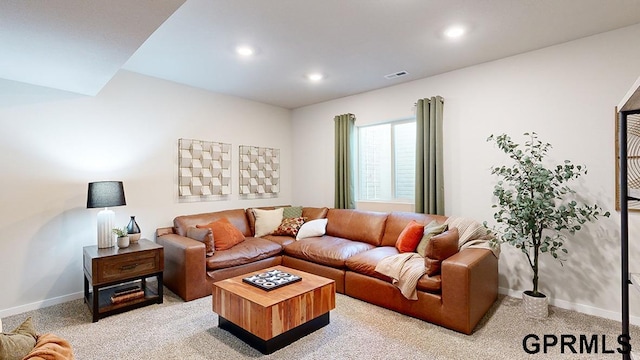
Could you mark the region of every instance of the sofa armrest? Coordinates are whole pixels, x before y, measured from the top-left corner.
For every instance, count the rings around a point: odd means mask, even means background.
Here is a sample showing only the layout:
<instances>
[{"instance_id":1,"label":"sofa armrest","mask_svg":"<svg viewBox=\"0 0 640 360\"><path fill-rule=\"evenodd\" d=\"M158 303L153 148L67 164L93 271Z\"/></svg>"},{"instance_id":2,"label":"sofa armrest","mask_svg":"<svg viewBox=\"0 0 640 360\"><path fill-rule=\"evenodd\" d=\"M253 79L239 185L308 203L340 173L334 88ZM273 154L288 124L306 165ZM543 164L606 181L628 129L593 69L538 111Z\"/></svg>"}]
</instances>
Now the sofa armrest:
<instances>
[{"instance_id":1,"label":"sofa armrest","mask_svg":"<svg viewBox=\"0 0 640 360\"><path fill-rule=\"evenodd\" d=\"M175 233L175 229L172 227L165 227L161 228L158 228L156 231L156 238L157 238L164 235L173 234Z\"/></svg>"},{"instance_id":2,"label":"sofa armrest","mask_svg":"<svg viewBox=\"0 0 640 360\"><path fill-rule=\"evenodd\" d=\"M445 312L452 322L456 324L457 330L470 335L475 326L496 300L498 291L498 260L489 249L467 248L450 257L442 262L441 276L442 284L442 301Z\"/></svg>"},{"instance_id":3,"label":"sofa armrest","mask_svg":"<svg viewBox=\"0 0 640 360\"><path fill-rule=\"evenodd\" d=\"M186 301L202 297L203 287L207 285L206 276L206 251L204 243L185 237L175 234L167 234L157 237L157 243L164 247L164 271L163 276L165 285L171 290Z\"/></svg>"}]
</instances>

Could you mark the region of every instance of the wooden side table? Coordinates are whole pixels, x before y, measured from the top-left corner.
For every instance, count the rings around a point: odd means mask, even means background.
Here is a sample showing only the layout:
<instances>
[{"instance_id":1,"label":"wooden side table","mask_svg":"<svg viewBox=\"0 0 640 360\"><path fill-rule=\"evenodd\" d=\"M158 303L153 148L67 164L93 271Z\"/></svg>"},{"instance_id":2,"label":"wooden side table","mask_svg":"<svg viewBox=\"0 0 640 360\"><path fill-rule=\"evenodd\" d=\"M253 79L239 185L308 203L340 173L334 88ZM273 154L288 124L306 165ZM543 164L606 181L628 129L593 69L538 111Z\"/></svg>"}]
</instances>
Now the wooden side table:
<instances>
[{"instance_id":1,"label":"wooden side table","mask_svg":"<svg viewBox=\"0 0 640 360\"><path fill-rule=\"evenodd\" d=\"M163 282L164 254L162 246L145 239L140 239L138 243L122 249L117 247L99 249L96 245L83 247L84 287L84 297L93 315L93 322L97 322L101 318L155 303L159 304L163 303ZM118 303L112 303L111 296L117 291L131 286L137 283L144 292L144 297ZM151 277L157 277L157 287L149 286L146 280Z\"/></svg>"}]
</instances>

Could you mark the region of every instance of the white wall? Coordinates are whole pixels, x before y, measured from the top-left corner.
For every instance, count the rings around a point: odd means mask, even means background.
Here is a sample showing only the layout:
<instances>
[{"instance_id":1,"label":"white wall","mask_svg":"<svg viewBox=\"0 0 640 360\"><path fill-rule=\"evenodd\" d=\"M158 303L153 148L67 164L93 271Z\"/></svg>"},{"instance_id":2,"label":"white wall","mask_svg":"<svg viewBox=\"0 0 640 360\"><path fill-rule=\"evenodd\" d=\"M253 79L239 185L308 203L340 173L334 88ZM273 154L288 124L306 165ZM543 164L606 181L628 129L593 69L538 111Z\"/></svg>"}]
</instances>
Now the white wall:
<instances>
[{"instance_id":1,"label":"white wall","mask_svg":"<svg viewBox=\"0 0 640 360\"><path fill-rule=\"evenodd\" d=\"M86 97L55 90L0 79L0 247L0 317L81 296L83 284L82 247L96 244L96 215L99 209L86 209L87 182L102 180L120 180L124 182L127 205L114 208L117 225L126 226L130 215L135 215L144 237L153 239L156 227L171 226L176 215L235 208L291 203L292 195L291 121L290 110L204 91L128 72L122 71L95 97ZM177 199L177 142L179 137L232 143L232 169L233 193L227 201L179 203ZM277 199L243 200L238 198L238 148L239 144L281 148L281 193Z\"/></svg>"},{"instance_id":2,"label":"white wall","mask_svg":"<svg viewBox=\"0 0 640 360\"><path fill-rule=\"evenodd\" d=\"M566 159L588 166L588 175L574 187L587 202L596 202L612 212L612 217L591 225L568 244L570 255L563 268L549 257L543 258L540 279L541 290L552 296L553 304L616 319L620 319L619 215L614 209L614 108L640 74L640 25L631 27L408 83L293 110L293 139L295 171L293 198L295 203L329 206L333 205L333 116L345 113L355 113L359 125L413 116L413 105L417 99L437 95L444 96L444 127L445 191L446 213L451 216L467 216L483 221L492 221L492 189L496 180L490 173L490 166L506 163L508 159L485 139L491 134L509 133L521 142L525 131L536 131L542 140L554 145L551 156L558 163ZM514 295L530 288L530 271L522 254L504 246L500 262L500 291ZM633 214L631 221L631 258L640 259L640 214ZM632 315L640 316L640 294L632 293ZM631 270L640 271L640 261L632 261ZM636 324L640 322L638 317L632 319Z\"/></svg>"}]
</instances>

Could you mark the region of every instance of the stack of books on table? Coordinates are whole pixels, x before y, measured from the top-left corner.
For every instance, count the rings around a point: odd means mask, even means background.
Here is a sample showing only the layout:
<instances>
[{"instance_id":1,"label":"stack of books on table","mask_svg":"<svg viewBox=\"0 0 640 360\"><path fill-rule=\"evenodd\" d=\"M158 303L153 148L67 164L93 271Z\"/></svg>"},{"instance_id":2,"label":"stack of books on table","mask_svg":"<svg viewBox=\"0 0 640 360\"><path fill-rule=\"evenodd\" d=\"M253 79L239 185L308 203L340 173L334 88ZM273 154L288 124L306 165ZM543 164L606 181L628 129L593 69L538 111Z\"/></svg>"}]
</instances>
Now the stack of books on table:
<instances>
[{"instance_id":1,"label":"stack of books on table","mask_svg":"<svg viewBox=\"0 0 640 360\"><path fill-rule=\"evenodd\" d=\"M144 290L137 286L132 286L115 291L111 298L111 303L116 304L137 299L144 297Z\"/></svg>"}]
</instances>

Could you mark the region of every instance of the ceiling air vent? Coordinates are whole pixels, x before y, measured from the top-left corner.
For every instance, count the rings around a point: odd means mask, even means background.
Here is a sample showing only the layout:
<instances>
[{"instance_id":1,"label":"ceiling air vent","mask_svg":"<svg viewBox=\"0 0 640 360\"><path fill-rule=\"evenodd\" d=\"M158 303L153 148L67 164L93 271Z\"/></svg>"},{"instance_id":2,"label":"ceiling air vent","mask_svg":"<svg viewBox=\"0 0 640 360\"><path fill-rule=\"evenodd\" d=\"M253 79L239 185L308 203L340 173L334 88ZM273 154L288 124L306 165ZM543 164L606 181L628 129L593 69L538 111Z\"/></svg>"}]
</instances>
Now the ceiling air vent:
<instances>
[{"instance_id":1,"label":"ceiling air vent","mask_svg":"<svg viewBox=\"0 0 640 360\"><path fill-rule=\"evenodd\" d=\"M387 79L393 79L407 75L409 73L406 71L401 71L393 73L383 76Z\"/></svg>"}]
</instances>

